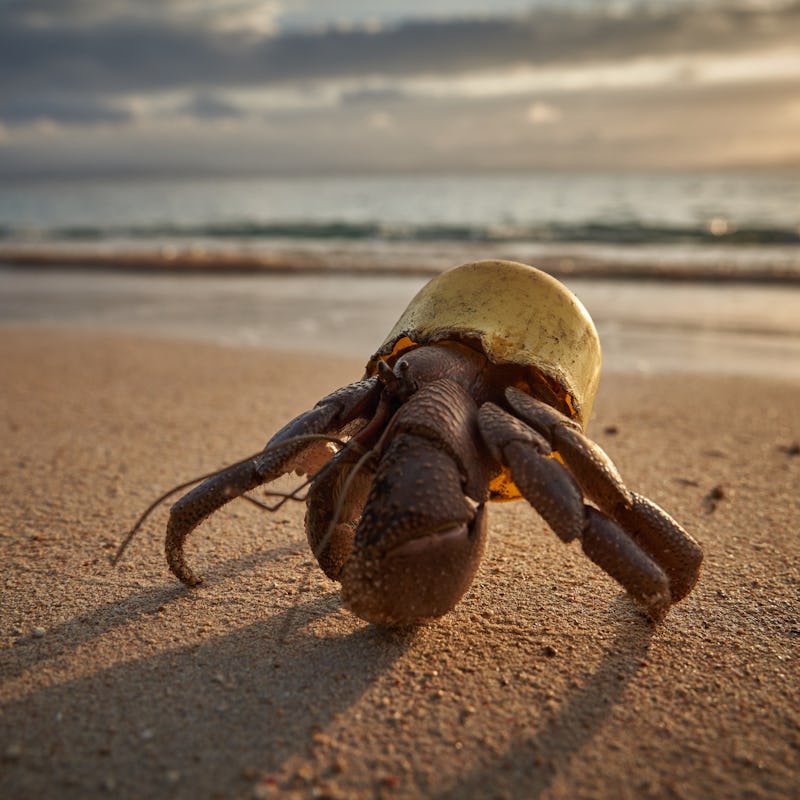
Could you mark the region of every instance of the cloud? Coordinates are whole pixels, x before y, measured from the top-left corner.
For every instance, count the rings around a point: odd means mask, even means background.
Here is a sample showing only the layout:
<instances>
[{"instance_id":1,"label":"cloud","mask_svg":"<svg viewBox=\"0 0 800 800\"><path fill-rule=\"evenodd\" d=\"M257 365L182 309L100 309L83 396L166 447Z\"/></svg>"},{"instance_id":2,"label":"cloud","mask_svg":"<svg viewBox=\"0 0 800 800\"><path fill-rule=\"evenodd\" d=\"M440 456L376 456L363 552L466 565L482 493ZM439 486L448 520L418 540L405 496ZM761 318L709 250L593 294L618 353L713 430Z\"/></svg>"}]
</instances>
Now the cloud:
<instances>
[{"instance_id":1,"label":"cloud","mask_svg":"<svg viewBox=\"0 0 800 800\"><path fill-rule=\"evenodd\" d=\"M542 125L553 124L561 120L562 114L558 108L549 103L538 101L528 107L525 115L528 122L534 125Z\"/></svg>"},{"instance_id":2,"label":"cloud","mask_svg":"<svg viewBox=\"0 0 800 800\"><path fill-rule=\"evenodd\" d=\"M3 100L0 112L0 118L8 125L16 125L36 123L47 121L63 124L82 125L91 125L101 123L122 123L131 121L132 115L128 109L121 107L115 99L99 96L49 92L43 93L14 95Z\"/></svg>"},{"instance_id":3,"label":"cloud","mask_svg":"<svg viewBox=\"0 0 800 800\"><path fill-rule=\"evenodd\" d=\"M623 92L609 89L541 97L537 101L559 107L564 124L531 125L524 122L532 101L526 98L500 96L415 103L412 114L394 110L385 118L349 106L272 116L267 123L246 117L229 128L227 120L211 120L201 125L168 119L148 129L146 137L132 127L62 130L57 149L45 130L23 139L13 134L0 151L0 173L109 172L151 172L159 174L257 173L312 174L323 172L452 171L550 169L585 170L693 168L708 169L741 165L757 166L778 161L800 163L800 118L796 113L795 85L752 84L745 87L691 86L655 92L646 87Z\"/></svg>"},{"instance_id":4,"label":"cloud","mask_svg":"<svg viewBox=\"0 0 800 800\"><path fill-rule=\"evenodd\" d=\"M492 8L522 7L524 0L405 2L412 9L432 9L415 19L405 19L403 3L381 2L379 24L331 25L332 5L311 0L258 3L253 0L37 0L0 0L0 124L6 129L0 172L26 168L187 170L462 169L612 166L617 164L670 166L748 163L757 150L765 158L793 160L800 157L800 123L795 112L800 71L800 3L661 2L597 3L585 0L538 6L526 12L493 17ZM379 5L363 0L335 4L350 22ZM470 8L472 16L434 15L434 9Z\"/></svg>"},{"instance_id":5,"label":"cloud","mask_svg":"<svg viewBox=\"0 0 800 800\"><path fill-rule=\"evenodd\" d=\"M244 113L242 109L227 100L220 94L207 91L199 91L193 95L189 101L179 107L179 111L200 119L222 119L241 118Z\"/></svg>"},{"instance_id":6,"label":"cloud","mask_svg":"<svg viewBox=\"0 0 800 800\"><path fill-rule=\"evenodd\" d=\"M275 0L153 0L36 0L35 4L27 0L5 0L4 15L9 22L17 22L20 26L40 30L83 29L114 24L139 25L146 21L158 27L180 27L199 30L235 31L258 36L269 36L276 32L282 12L282 3Z\"/></svg>"},{"instance_id":7,"label":"cloud","mask_svg":"<svg viewBox=\"0 0 800 800\"><path fill-rule=\"evenodd\" d=\"M343 86L339 100L343 104L349 105L374 104L391 104L406 99L409 94L397 83L387 84L389 83L376 84L376 80L368 78L362 82L346 84Z\"/></svg>"},{"instance_id":8,"label":"cloud","mask_svg":"<svg viewBox=\"0 0 800 800\"><path fill-rule=\"evenodd\" d=\"M429 74L450 75L464 71L506 68L522 64L537 66L594 63L674 54L734 52L795 45L800 38L800 3L767 8L724 5L635 5L625 14L611 14L604 4L577 10L555 8L509 17L423 19L370 29L327 29L319 31L292 31L263 38L248 36L237 28L220 31L218 22L222 15L174 13L185 4L166 3L173 13L132 13L137 4L114 2L112 8L126 8L128 13L101 13L104 4L75 0L42 4L51 10L35 23L23 3L12 3L0 25L0 88L6 92L54 90L114 92L164 90L201 86L216 89L369 74L393 76ZM248 3L233 4L244 14ZM144 8L158 8L151 0Z\"/></svg>"}]
</instances>

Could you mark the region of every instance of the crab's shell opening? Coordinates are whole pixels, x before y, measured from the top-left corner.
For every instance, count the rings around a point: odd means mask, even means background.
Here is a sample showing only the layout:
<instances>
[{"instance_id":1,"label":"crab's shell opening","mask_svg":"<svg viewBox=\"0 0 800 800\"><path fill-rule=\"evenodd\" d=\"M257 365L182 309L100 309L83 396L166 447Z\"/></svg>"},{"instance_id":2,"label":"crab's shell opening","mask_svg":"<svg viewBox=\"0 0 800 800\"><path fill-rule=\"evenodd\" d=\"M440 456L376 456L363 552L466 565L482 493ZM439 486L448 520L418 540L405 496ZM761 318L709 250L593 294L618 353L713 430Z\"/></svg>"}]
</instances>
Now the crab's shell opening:
<instances>
[{"instance_id":1,"label":"crab's shell opening","mask_svg":"<svg viewBox=\"0 0 800 800\"><path fill-rule=\"evenodd\" d=\"M592 319L583 305L568 288L551 276L525 264L499 260L470 262L436 276L418 292L366 367L366 376L376 375L378 362L393 359L409 348L446 341L456 341L479 350L493 363L523 366L517 387L535 396L541 396L543 388L556 407L586 428L599 381L602 359L599 338ZM491 483L492 500L516 499L521 495L505 471Z\"/></svg>"}]
</instances>

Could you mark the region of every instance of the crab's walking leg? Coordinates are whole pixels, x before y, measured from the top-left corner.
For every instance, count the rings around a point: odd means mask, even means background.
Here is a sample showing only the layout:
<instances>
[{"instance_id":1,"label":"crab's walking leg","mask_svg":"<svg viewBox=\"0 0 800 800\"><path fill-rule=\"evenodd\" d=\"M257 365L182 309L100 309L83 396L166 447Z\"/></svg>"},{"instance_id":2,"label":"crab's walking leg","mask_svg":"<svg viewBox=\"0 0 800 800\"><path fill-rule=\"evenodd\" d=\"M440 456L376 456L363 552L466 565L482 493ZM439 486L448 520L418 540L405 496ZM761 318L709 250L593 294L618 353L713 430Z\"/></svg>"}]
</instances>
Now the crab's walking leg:
<instances>
[{"instance_id":1,"label":"crab's walking leg","mask_svg":"<svg viewBox=\"0 0 800 800\"><path fill-rule=\"evenodd\" d=\"M668 576L658 563L623 530L612 518L583 502L584 495L576 481L555 457L549 444L539 433L494 404L486 403L480 409L478 421L481 432L495 459L508 466L514 481L522 493L563 541L579 540L587 556L620 583L655 621L663 618L672 601Z\"/></svg>"},{"instance_id":2,"label":"crab's walking leg","mask_svg":"<svg viewBox=\"0 0 800 800\"><path fill-rule=\"evenodd\" d=\"M702 547L674 519L653 502L627 489L608 455L596 444L583 435L578 425L551 407L514 388L506 390L506 397L515 413L546 438L553 450L557 451L579 483L585 495L595 502L600 509L610 516L659 564L669 577L672 602L677 602L689 593L698 579L703 558Z\"/></svg>"},{"instance_id":3,"label":"crab's walking leg","mask_svg":"<svg viewBox=\"0 0 800 800\"><path fill-rule=\"evenodd\" d=\"M185 562L183 548L185 539L205 518L231 500L257 487L293 470L304 467L300 459L318 443L295 439L306 434L335 434L355 419L370 417L374 411L382 389L376 377L344 386L322 399L314 408L302 413L274 435L259 455L224 469L189 492L171 507L165 542L166 555L171 571L186 585L196 585L202 581Z\"/></svg>"}]
</instances>

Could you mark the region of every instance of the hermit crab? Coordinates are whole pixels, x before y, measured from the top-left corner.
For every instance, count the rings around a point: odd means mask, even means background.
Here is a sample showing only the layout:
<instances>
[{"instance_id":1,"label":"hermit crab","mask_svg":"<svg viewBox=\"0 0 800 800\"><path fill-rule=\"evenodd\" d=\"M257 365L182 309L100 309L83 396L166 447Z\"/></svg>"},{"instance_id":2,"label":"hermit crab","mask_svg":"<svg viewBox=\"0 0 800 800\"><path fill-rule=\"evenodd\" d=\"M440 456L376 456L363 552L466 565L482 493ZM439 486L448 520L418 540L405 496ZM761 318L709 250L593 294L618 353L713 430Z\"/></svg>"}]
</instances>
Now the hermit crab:
<instances>
[{"instance_id":1,"label":"hermit crab","mask_svg":"<svg viewBox=\"0 0 800 800\"><path fill-rule=\"evenodd\" d=\"M655 622L692 590L703 558L700 545L657 505L627 488L610 458L584 434L599 380L601 351L595 326L581 302L560 282L531 266L507 261L479 261L441 273L420 290L366 366L365 377L333 392L280 429L261 452L211 475L171 506L166 536L166 554L171 571L187 586L202 581L186 563L183 549L186 536L221 506L289 472L307 475L306 530L309 543L325 575L341 582L343 603L362 619L387 625L410 624L437 618L454 607L470 586L485 549L488 501L525 498L564 542L579 541L585 554L618 582Z\"/></svg>"}]
</instances>

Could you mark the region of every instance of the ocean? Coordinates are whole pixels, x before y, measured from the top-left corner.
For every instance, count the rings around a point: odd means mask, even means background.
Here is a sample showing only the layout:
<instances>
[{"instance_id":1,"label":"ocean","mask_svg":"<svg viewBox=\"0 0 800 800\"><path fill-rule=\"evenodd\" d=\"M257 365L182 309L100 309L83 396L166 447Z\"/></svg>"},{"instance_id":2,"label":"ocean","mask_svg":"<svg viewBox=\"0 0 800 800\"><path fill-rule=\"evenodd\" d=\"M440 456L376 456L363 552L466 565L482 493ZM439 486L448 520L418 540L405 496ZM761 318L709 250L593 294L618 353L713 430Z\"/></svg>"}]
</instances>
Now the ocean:
<instances>
[{"instance_id":1,"label":"ocean","mask_svg":"<svg viewBox=\"0 0 800 800\"><path fill-rule=\"evenodd\" d=\"M367 359L410 299L432 273L479 258L511 258L540 266L565 281L585 303L600 330L606 371L718 373L800 379L800 173L698 175L583 175L571 174L180 179L137 179L9 182L0 185L0 324L77 328Z\"/></svg>"},{"instance_id":2,"label":"ocean","mask_svg":"<svg viewBox=\"0 0 800 800\"><path fill-rule=\"evenodd\" d=\"M539 264L558 274L588 274L800 282L800 172L711 174L535 174L178 178L131 178L7 181L0 185L0 259L56 262L95 259L106 265L144 263L158 266L339 270L427 274L471 258L506 257Z\"/></svg>"}]
</instances>

